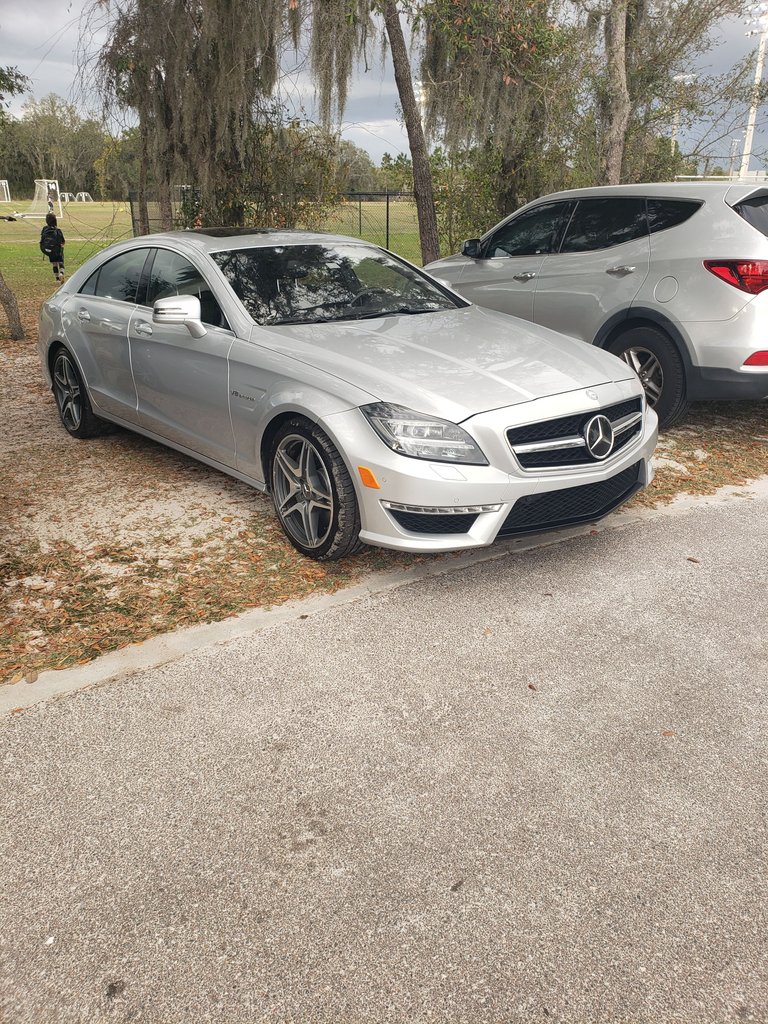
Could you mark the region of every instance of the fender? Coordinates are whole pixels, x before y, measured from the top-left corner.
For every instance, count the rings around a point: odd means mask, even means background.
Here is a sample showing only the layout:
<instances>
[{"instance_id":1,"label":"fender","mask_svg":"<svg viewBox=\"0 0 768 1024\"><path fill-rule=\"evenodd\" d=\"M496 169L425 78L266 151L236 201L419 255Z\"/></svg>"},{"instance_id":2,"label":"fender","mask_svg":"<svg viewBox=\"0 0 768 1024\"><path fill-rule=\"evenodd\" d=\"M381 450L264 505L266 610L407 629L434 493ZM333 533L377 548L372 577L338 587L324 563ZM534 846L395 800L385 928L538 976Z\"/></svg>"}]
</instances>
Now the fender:
<instances>
[{"instance_id":1,"label":"fender","mask_svg":"<svg viewBox=\"0 0 768 1024\"><path fill-rule=\"evenodd\" d=\"M687 378L693 374L694 364L689 343L677 324L662 313L652 308L643 306L633 306L612 316L601 326L593 340L593 344L604 349L619 335L631 327L649 324L659 327L670 337L683 361Z\"/></svg>"}]
</instances>

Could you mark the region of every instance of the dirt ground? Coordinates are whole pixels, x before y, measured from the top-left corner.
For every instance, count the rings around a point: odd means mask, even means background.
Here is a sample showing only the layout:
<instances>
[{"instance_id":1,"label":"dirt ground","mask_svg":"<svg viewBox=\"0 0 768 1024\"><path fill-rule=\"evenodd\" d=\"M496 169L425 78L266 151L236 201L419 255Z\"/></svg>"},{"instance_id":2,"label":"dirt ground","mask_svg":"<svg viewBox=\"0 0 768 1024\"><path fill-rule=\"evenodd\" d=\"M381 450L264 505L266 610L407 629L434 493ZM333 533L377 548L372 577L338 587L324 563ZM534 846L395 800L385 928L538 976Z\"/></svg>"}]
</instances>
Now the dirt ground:
<instances>
[{"instance_id":1,"label":"dirt ground","mask_svg":"<svg viewBox=\"0 0 768 1024\"><path fill-rule=\"evenodd\" d=\"M283 537L266 496L203 465L134 434L120 430L98 440L75 441L61 428L52 396L44 383L34 343L36 309L29 303L23 309L31 338L22 344L3 339L0 323L0 479L0 682L34 678L39 670L86 662L101 653L187 624L218 620L241 611L344 586L370 572L424 560L371 549L347 561L324 567L299 556ZM655 485L634 500L646 505L668 500L682 491L708 493L725 484L738 484L768 473L768 402L695 406L688 420L661 438Z\"/></svg>"}]
</instances>

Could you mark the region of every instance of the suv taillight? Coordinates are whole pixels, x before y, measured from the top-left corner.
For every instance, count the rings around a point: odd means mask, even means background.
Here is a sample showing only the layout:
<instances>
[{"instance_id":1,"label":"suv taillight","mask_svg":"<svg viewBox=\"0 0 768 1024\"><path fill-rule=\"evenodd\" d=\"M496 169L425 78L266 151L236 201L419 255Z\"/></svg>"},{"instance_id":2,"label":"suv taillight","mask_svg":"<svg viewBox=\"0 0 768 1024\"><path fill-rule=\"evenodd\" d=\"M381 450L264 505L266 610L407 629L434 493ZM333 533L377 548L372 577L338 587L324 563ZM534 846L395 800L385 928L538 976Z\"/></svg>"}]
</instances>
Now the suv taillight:
<instances>
[{"instance_id":1,"label":"suv taillight","mask_svg":"<svg viewBox=\"0 0 768 1024\"><path fill-rule=\"evenodd\" d=\"M707 270L725 282L745 292L755 295L768 288L768 261L762 260L705 260L704 265Z\"/></svg>"}]
</instances>

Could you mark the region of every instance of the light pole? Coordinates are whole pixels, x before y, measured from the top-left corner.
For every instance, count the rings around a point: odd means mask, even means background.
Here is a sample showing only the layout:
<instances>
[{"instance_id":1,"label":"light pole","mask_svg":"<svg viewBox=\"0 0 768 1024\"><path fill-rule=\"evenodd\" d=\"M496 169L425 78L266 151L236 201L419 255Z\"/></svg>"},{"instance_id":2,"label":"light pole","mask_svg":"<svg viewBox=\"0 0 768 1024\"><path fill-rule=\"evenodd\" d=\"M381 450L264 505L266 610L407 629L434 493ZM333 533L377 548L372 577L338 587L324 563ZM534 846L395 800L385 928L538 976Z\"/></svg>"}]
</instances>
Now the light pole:
<instances>
[{"instance_id":1,"label":"light pole","mask_svg":"<svg viewBox=\"0 0 768 1024\"><path fill-rule=\"evenodd\" d=\"M754 9L752 22L753 28L746 32L747 36L759 35L756 69L752 95L752 100L749 112L739 176L743 177L748 174L758 105L759 101L766 46L766 41L768 37L768 3L762 3Z\"/></svg>"}]
</instances>

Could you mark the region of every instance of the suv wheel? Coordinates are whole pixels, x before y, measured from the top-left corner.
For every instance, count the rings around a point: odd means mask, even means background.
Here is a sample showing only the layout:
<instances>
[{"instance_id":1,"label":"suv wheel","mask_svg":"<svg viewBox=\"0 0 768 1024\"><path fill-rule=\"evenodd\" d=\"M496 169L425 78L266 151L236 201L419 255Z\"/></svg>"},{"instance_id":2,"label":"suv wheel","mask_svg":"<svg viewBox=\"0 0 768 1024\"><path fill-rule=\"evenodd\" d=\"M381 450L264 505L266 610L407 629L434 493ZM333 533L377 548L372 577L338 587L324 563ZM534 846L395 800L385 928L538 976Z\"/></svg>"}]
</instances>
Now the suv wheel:
<instances>
[{"instance_id":1,"label":"suv wheel","mask_svg":"<svg viewBox=\"0 0 768 1024\"><path fill-rule=\"evenodd\" d=\"M343 459L331 441L319 428L299 416L282 425L274 439L270 463L270 482L274 506L282 527L291 543L304 555L323 561L335 560L354 553L362 547L359 537L361 524L358 505L353 484Z\"/></svg>"},{"instance_id":2,"label":"suv wheel","mask_svg":"<svg viewBox=\"0 0 768 1024\"><path fill-rule=\"evenodd\" d=\"M639 326L626 331L609 344L608 350L620 357L636 372L644 388L648 404L658 414L660 427L669 428L679 421L685 414L689 406L686 396L686 385L684 364L674 344L666 333L652 326Z\"/></svg>"}]
</instances>

